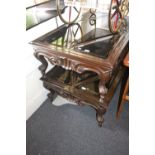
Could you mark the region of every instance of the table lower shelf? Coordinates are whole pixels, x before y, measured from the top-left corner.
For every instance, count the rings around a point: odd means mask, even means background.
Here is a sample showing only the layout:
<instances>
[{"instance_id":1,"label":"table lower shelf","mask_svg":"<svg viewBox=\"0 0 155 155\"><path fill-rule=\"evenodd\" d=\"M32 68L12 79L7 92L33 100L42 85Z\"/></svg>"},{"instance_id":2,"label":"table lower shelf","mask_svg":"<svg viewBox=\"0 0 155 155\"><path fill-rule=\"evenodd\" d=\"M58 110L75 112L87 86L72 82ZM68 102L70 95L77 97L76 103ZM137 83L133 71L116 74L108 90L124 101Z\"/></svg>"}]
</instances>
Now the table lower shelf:
<instances>
[{"instance_id":1,"label":"table lower shelf","mask_svg":"<svg viewBox=\"0 0 155 155\"><path fill-rule=\"evenodd\" d=\"M59 66L56 66L48 72L44 78L42 78L44 87L50 91L50 93L48 96L52 101L55 93L59 95L80 105L88 105L92 107L97 111L101 108L100 96L99 89L99 84L100 80L97 74L93 72L88 71L81 74L79 74L73 71L66 70ZM111 99L118 84L124 71L122 67L117 74L112 78L111 77L111 81L107 83L107 86L109 86L107 93L105 97L106 102L109 104Z\"/></svg>"}]
</instances>

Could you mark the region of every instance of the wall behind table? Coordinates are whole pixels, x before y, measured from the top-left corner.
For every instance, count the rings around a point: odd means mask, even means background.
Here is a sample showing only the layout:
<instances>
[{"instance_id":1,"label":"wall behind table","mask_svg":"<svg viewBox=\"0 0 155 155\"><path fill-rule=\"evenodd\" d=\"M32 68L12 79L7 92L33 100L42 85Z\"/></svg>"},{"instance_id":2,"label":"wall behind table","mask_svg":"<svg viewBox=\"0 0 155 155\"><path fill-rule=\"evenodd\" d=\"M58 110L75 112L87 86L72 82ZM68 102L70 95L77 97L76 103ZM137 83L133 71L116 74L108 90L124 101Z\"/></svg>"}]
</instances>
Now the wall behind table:
<instances>
[{"instance_id":1,"label":"wall behind table","mask_svg":"<svg viewBox=\"0 0 155 155\"><path fill-rule=\"evenodd\" d=\"M52 30L56 28L57 27L56 25L55 18L52 19L47 21L37 26L26 31L26 71L26 119L28 119L40 106L45 100L47 97L47 90L44 89L42 85L42 82L39 80L41 76L40 70L39 72L38 67L41 63L35 58L33 54L34 52L32 45L29 44L29 42L35 39ZM59 25L63 24L58 20Z\"/></svg>"}]
</instances>

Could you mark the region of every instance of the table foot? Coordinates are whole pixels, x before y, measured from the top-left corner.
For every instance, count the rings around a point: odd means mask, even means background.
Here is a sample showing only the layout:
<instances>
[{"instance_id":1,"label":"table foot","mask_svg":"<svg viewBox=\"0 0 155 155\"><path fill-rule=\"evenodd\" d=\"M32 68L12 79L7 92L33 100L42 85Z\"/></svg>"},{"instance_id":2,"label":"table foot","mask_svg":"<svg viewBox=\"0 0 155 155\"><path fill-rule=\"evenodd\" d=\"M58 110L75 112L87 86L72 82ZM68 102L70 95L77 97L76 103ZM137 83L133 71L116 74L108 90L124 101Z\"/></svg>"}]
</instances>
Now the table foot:
<instances>
[{"instance_id":1,"label":"table foot","mask_svg":"<svg viewBox=\"0 0 155 155\"><path fill-rule=\"evenodd\" d=\"M50 94L49 92L47 95L51 102L53 102L56 97L57 96L55 91L54 90L50 90Z\"/></svg>"},{"instance_id":2,"label":"table foot","mask_svg":"<svg viewBox=\"0 0 155 155\"><path fill-rule=\"evenodd\" d=\"M103 116L106 111L105 109L100 109L96 110L96 119L98 123L98 126L101 127L102 127L104 121L104 117Z\"/></svg>"}]
</instances>

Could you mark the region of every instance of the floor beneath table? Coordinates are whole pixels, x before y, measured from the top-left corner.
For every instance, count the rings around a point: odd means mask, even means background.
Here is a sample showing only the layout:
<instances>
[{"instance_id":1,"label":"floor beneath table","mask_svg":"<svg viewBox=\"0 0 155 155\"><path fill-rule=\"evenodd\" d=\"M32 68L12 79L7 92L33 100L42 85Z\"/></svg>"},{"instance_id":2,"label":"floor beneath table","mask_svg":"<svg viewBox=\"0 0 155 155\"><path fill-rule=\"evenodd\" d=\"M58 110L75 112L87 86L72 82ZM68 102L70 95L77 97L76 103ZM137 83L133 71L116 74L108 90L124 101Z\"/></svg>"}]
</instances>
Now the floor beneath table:
<instances>
[{"instance_id":1,"label":"floor beneath table","mask_svg":"<svg viewBox=\"0 0 155 155\"><path fill-rule=\"evenodd\" d=\"M32 116L27 122L26 126L27 132L27 144L26 148L27 152L27 155L128 155L129 153L129 107L128 103L126 104L119 120L115 120L115 115L119 93L119 88L117 88L116 92L111 102L108 110L105 116L105 121L102 128L100 128L97 126L95 110L90 107L86 106L82 107L68 104L61 106L56 106L51 104L49 100L46 100L42 105Z\"/></svg>"}]
</instances>

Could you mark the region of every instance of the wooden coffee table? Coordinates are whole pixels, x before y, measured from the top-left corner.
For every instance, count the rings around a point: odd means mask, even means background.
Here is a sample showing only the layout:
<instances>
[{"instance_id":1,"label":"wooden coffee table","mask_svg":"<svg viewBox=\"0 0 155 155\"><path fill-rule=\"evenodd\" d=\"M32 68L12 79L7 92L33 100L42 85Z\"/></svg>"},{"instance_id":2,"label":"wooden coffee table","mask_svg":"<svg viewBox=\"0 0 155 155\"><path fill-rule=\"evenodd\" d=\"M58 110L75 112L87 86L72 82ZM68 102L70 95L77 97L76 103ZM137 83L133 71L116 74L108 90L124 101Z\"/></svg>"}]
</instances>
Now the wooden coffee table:
<instances>
[{"instance_id":1,"label":"wooden coffee table","mask_svg":"<svg viewBox=\"0 0 155 155\"><path fill-rule=\"evenodd\" d=\"M82 29L86 28L83 24L79 22L67 26L65 25L60 26L59 28L46 34L35 40L31 42L35 51L34 56L41 62L41 66L39 66L39 70L41 71L42 75L41 79L43 82L44 87L50 91L50 93L48 96L52 101L56 93L61 96L77 103L80 105L88 105L92 107L96 110L96 117L99 126L102 126L104 120L103 116L107 109L116 87L120 79L123 74L124 70L121 65L121 62L126 54L128 46L129 38L128 32L124 32L116 34L112 34L108 31L103 29L95 28L84 33ZM51 70L47 71L48 64L54 65L54 68L51 67ZM78 33L79 34L79 38L75 35ZM79 39L74 39L77 37ZM77 30L74 28L77 27ZM67 39L69 40L67 43Z\"/></svg>"}]
</instances>

